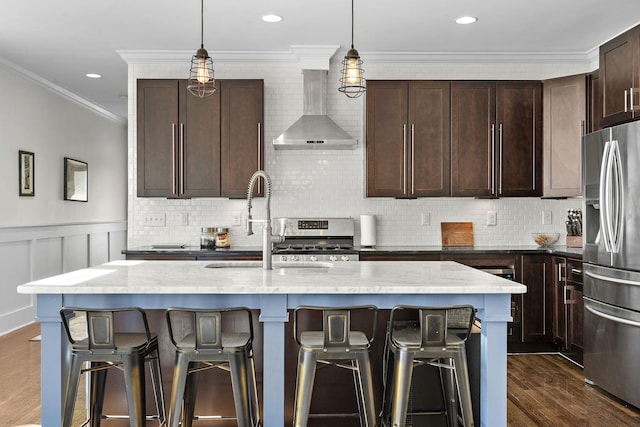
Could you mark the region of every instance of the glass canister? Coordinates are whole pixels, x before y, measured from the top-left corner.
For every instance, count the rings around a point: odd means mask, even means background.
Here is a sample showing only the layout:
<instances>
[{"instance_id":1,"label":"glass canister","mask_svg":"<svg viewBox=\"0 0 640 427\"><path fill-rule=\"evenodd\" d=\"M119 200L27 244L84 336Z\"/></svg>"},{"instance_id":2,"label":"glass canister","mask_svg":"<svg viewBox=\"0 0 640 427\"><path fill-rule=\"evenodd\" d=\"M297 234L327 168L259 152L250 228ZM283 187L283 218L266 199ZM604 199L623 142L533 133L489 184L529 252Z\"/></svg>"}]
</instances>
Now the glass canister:
<instances>
[{"instance_id":1,"label":"glass canister","mask_svg":"<svg viewBox=\"0 0 640 427\"><path fill-rule=\"evenodd\" d=\"M221 248L226 248L230 247L230 243L229 230L227 227L217 227L216 230L216 247Z\"/></svg>"},{"instance_id":2,"label":"glass canister","mask_svg":"<svg viewBox=\"0 0 640 427\"><path fill-rule=\"evenodd\" d=\"M215 249L216 245L216 227L201 227L200 245L201 249Z\"/></svg>"}]
</instances>

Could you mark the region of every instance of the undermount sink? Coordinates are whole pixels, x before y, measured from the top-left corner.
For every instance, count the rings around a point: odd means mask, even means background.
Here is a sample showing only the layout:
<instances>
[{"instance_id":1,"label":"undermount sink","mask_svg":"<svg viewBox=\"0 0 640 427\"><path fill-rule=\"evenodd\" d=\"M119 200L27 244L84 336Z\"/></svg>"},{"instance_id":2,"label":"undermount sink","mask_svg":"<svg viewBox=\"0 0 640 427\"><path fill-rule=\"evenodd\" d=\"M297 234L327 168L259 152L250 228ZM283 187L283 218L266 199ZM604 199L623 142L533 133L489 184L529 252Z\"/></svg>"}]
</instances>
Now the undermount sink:
<instances>
[{"instance_id":1,"label":"undermount sink","mask_svg":"<svg viewBox=\"0 0 640 427\"><path fill-rule=\"evenodd\" d=\"M207 268L262 268L262 261L214 261L204 266ZM273 263L273 269L292 268L329 268L333 267L333 264L329 262L301 262Z\"/></svg>"}]
</instances>

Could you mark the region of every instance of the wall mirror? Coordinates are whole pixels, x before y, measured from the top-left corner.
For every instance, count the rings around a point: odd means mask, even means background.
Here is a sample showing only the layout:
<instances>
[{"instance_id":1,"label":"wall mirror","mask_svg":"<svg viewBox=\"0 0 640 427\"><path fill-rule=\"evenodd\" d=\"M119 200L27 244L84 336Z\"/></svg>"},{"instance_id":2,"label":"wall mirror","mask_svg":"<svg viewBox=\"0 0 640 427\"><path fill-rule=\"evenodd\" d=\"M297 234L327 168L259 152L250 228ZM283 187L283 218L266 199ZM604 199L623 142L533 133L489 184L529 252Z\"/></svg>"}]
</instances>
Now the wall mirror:
<instances>
[{"instance_id":1,"label":"wall mirror","mask_svg":"<svg viewBox=\"0 0 640 427\"><path fill-rule=\"evenodd\" d=\"M64 200L87 202L88 200L88 163L64 157Z\"/></svg>"}]
</instances>

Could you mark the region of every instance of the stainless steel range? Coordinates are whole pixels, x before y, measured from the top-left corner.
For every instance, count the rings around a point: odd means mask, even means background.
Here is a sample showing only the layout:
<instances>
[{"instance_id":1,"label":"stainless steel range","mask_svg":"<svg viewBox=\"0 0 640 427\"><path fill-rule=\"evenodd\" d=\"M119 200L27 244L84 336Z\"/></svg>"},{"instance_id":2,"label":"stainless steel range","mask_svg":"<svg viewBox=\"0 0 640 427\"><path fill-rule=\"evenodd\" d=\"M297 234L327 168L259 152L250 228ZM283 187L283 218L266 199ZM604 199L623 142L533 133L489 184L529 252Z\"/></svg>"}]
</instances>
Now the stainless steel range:
<instances>
[{"instance_id":1,"label":"stainless steel range","mask_svg":"<svg viewBox=\"0 0 640 427\"><path fill-rule=\"evenodd\" d=\"M336 262L359 261L358 251L354 247L354 232L355 228L353 218L277 218L273 220L274 234L285 238L282 242L274 244L273 251L273 262Z\"/></svg>"}]
</instances>

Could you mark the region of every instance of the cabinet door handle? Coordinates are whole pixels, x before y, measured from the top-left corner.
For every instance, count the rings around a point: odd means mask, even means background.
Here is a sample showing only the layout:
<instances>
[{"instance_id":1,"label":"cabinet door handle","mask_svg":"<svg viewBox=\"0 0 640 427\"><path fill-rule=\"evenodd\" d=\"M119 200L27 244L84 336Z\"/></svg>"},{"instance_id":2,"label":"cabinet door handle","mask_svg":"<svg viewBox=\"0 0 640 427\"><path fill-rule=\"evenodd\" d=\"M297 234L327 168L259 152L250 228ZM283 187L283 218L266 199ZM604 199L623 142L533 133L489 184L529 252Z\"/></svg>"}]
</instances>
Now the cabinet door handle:
<instances>
[{"instance_id":1,"label":"cabinet door handle","mask_svg":"<svg viewBox=\"0 0 640 427\"><path fill-rule=\"evenodd\" d=\"M184 171L185 167L184 158L184 146L185 142L184 133L184 123L180 123L180 135L179 158L179 190L181 195L184 194Z\"/></svg>"},{"instance_id":2,"label":"cabinet door handle","mask_svg":"<svg viewBox=\"0 0 640 427\"><path fill-rule=\"evenodd\" d=\"M635 108L634 103L634 90L632 86L629 91L629 96L630 100L629 104L630 106L630 110L633 112Z\"/></svg>"},{"instance_id":3,"label":"cabinet door handle","mask_svg":"<svg viewBox=\"0 0 640 427\"><path fill-rule=\"evenodd\" d=\"M498 194L501 195L502 193L502 179L503 157L503 127L502 123L500 124L499 125L499 166L498 164L499 169L498 190Z\"/></svg>"},{"instance_id":4,"label":"cabinet door handle","mask_svg":"<svg viewBox=\"0 0 640 427\"><path fill-rule=\"evenodd\" d=\"M257 170L261 170L261 122L258 122L257 127ZM259 195L261 192L261 180L259 179L257 181L258 186L257 189Z\"/></svg>"},{"instance_id":5,"label":"cabinet door handle","mask_svg":"<svg viewBox=\"0 0 640 427\"><path fill-rule=\"evenodd\" d=\"M624 92L624 112L627 113L629 112L629 92L630 91L626 90ZM633 96L632 94L631 96ZM633 102L632 100L631 102Z\"/></svg>"},{"instance_id":6,"label":"cabinet door handle","mask_svg":"<svg viewBox=\"0 0 640 427\"><path fill-rule=\"evenodd\" d=\"M563 264L558 264L558 281L562 282L566 280L566 278L563 274Z\"/></svg>"},{"instance_id":7,"label":"cabinet door handle","mask_svg":"<svg viewBox=\"0 0 640 427\"><path fill-rule=\"evenodd\" d=\"M407 175L406 166L407 146L406 129L407 125L405 123L403 126L403 194L406 195L407 193Z\"/></svg>"},{"instance_id":8,"label":"cabinet door handle","mask_svg":"<svg viewBox=\"0 0 640 427\"><path fill-rule=\"evenodd\" d=\"M626 89L624 92L624 111L625 113L628 112L628 92Z\"/></svg>"},{"instance_id":9,"label":"cabinet door handle","mask_svg":"<svg viewBox=\"0 0 640 427\"><path fill-rule=\"evenodd\" d=\"M176 124L172 122L172 179L172 193L175 194L177 193L176 184L177 180L176 173Z\"/></svg>"},{"instance_id":10,"label":"cabinet door handle","mask_svg":"<svg viewBox=\"0 0 640 427\"><path fill-rule=\"evenodd\" d=\"M491 183L491 189L490 191L492 195L495 194L495 124L491 124L491 153L490 157L491 167L489 173L490 174L489 179Z\"/></svg>"},{"instance_id":11,"label":"cabinet door handle","mask_svg":"<svg viewBox=\"0 0 640 427\"><path fill-rule=\"evenodd\" d=\"M415 160L414 162L415 156L415 133L414 124L412 124L411 127L411 194L414 195L415 193Z\"/></svg>"}]
</instances>

